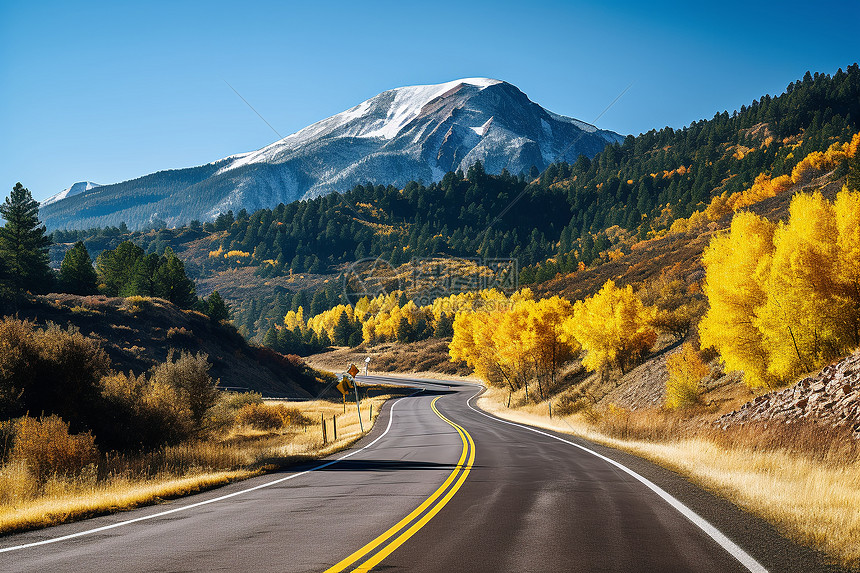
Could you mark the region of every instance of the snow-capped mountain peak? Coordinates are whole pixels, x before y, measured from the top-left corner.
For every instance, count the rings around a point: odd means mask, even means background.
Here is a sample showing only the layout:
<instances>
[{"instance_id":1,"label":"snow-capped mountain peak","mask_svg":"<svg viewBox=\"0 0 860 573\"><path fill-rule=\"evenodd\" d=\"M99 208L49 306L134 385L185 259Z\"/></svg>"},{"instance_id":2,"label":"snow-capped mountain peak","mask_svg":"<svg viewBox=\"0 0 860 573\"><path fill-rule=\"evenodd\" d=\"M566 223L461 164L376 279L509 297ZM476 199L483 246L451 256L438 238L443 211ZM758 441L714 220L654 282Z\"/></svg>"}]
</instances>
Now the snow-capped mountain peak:
<instances>
[{"instance_id":1,"label":"snow-capped mountain peak","mask_svg":"<svg viewBox=\"0 0 860 573\"><path fill-rule=\"evenodd\" d=\"M43 207L71 196L77 195L86 191L99 187L101 185L88 181L78 182L70 187L46 199L39 204Z\"/></svg>"},{"instance_id":2,"label":"snow-capped mountain peak","mask_svg":"<svg viewBox=\"0 0 860 573\"><path fill-rule=\"evenodd\" d=\"M195 218L206 220L229 210L253 210L338 191L346 191L361 183L404 185L411 180L440 181L447 171L465 170L480 160L488 173L499 173L504 169L513 174L529 172L533 165L541 170L554 161L575 161L581 153L591 158L608 143L623 141L619 134L544 109L516 87L501 80L477 77L430 85L414 85L387 90L347 110L317 122L256 151L238 154L198 167L156 173L130 181L102 187L75 197L74 189L46 200L42 219L52 228L128 224L131 228L148 224L147 215L156 212L169 224L181 224ZM81 213L93 214L83 219Z\"/></svg>"}]
</instances>

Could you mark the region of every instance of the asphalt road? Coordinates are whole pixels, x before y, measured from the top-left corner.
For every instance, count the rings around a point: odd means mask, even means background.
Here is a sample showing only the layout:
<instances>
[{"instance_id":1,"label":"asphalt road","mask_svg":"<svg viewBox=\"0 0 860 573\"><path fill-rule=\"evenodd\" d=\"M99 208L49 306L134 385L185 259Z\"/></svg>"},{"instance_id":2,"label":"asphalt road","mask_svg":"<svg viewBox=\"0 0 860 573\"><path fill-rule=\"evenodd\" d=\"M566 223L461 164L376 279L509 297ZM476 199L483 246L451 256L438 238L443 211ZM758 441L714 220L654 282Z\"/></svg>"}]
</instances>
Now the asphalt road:
<instances>
[{"instance_id":1,"label":"asphalt road","mask_svg":"<svg viewBox=\"0 0 860 573\"><path fill-rule=\"evenodd\" d=\"M834 571L819 554L787 541L765 522L696 487L674 474L641 459L564 435L530 429L493 418L472 408L476 385L415 380L424 391L387 403L372 432L351 450L318 462L152 507L0 538L0 572L218 571L389 571L604 571L635 572Z\"/></svg>"}]
</instances>

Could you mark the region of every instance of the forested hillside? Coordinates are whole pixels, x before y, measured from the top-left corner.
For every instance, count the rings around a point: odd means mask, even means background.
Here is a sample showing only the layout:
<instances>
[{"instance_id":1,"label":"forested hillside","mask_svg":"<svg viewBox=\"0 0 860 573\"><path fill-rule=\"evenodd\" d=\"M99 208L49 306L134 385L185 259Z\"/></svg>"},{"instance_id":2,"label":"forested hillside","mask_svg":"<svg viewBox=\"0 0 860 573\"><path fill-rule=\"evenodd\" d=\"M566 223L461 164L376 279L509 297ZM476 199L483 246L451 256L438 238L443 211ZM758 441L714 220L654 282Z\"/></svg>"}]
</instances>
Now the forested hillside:
<instances>
[{"instance_id":1,"label":"forested hillside","mask_svg":"<svg viewBox=\"0 0 860 573\"><path fill-rule=\"evenodd\" d=\"M149 252L162 252L168 245L184 258L190 276L197 278L220 276L219 282L271 280L272 288L253 299L234 300L234 313L250 335L262 336L281 311L297 308L292 298L312 300L322 280L294 280L295 275L334 279L352 262L367 257L382 257L396 267L417 257L443 256L517 259L521 269L520 284L538 284L558 275L618 260L638 241L662 238L677 220L705 211L716 199L732 197L757 185L791 176L803 158L849 140L860 128L860 68L855 64L833 75L808 73L778 97L765 96L732 113L724 112L681 129L654 130L609 146L591 160L583 156L573 164L553 164L541 174L533 171L529 176L488 175L478 163L466 172L449 173L438 183L411 182L402 189L377 185L358 186L346 192L248 213L226 213L212 223L191 222L183 228L126 234L121 228L53 233L54 242L69 243L82 238L93 256L129 237ZM316 309L343 303L334 280L325 285L326 295ZM279 283L276 277L292 277ZM722 215L732 212L711 209Z\"/></svg>"}]
</instances>

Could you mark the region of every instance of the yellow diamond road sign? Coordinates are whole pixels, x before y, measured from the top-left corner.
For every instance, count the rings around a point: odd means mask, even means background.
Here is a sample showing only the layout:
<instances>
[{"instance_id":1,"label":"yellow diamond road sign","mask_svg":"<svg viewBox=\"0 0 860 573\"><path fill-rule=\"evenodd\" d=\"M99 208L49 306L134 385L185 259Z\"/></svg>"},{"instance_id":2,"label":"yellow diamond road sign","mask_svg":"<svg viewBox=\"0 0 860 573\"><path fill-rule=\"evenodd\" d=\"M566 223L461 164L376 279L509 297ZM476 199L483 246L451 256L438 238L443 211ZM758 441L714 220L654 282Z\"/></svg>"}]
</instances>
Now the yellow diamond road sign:
<instances>
[{"instance_id":1,"label":"yellow diamond road sign","mask_svg":"<svg viewBox=\"0 0 860 573\"><path fill-rule=\"evenodd\" d=\"M336 387L345 397L349 393L350 389L350 385L347 377L343 377Z\"/></svg>"},{"instance_id":2,"label":"yellow diamond road sign","mask_svg":"<svg viewBox=\"0 0 860 573\"><path fill-rule=\"evenodd\" d=\"M351 364L347 372L353 377L354 377L359 373L359 369L354 365L356 364Z\"/></svg>"}]
</instances>

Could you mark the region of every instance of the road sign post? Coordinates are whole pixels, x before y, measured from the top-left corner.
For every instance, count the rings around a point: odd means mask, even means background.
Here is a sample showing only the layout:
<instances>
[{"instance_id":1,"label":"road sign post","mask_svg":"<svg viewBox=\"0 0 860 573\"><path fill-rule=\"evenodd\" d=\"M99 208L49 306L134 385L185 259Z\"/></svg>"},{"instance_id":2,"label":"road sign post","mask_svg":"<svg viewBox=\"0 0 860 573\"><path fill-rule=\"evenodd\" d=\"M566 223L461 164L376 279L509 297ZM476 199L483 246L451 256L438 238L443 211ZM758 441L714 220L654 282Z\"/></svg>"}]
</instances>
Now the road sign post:
<instances>
[{"instance_id":1,"label":"road sign post","mask_svg":"<svg viewBox=\"0 0 860 573\"><path fill-rule=\"evenodd\" d=\"M360 406L358 390L357 384L354 384L354 388L355 392L357 409L360 427L360 430L363 434L363 422L362 422Z\"/></svg>"},{"instance_id":2,"label":"road sign post","mask_svg":"<svg viewBox=\"0 0 860 573\"><path fill-rule=\"evenodd\" d=\"M350 364L350 365L341 382L341 384L347 384L347 377L352 384L355 394L357 409L360 427L360 431L363 432L363 424L361 414L359 396L357 384L353 378L360 372L358 368L355 364ZM340 390L340 383L338 387Z\"/></svg>"}]
</instances>

